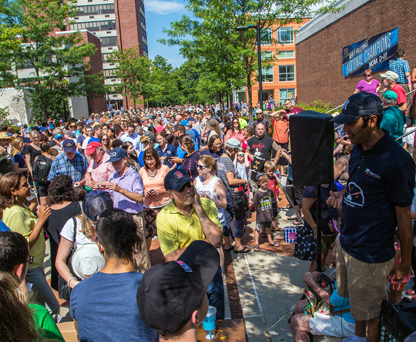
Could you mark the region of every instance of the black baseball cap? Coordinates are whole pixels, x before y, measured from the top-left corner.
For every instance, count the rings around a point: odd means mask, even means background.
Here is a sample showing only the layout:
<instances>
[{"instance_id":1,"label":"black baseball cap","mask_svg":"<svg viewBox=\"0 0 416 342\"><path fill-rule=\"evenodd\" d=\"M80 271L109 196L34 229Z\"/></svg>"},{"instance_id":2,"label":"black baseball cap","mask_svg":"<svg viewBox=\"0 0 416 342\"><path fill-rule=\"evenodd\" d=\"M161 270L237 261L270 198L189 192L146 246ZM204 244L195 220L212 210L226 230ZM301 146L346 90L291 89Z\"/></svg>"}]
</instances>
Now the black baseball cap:
<instances>
[{"instance_id":1,"label":"black baseball cap","mask_svg":"<svg viewBox=\"0 0 416 342\"><path fill-rule=\"evenodd\" d=\"M341 113L332 119L331 121L338 124L347 124L352 122L356 120L361 117L368 117L374 115L383 116L383 108L382 103L380 99L377 95L365 92L359 92L361 93L354 94L347 99L343 105Z\"/></svg>"},{"instance_id":2,"label":"black baseball cap","mask_svg":"<svg viewBox=\"0 0 416 342\"><path fill-rule=\"evenodd\" d=\"M210 243L200 240L196 240L191 243L177 260L157 265L147 270L144 274L137 291L137 304L143 323L163 335L170 335L176 332L186 324L191 317L193 312L198 308L204 298L208 288L219 268L220 259L218 251Z\"/></svg>"},{"instance_id":3,"label":"black baseball cap","mask_svg":"<svg viewBox=\"0 0 416 342\"><path fill-rule=\"evenodd\" d=\"M179 191L187 182L192 181L192 179L186 172L181 169L176 169L169 171L164 180L164 186L166 190L172 190Z\"/></svg>"},{"instance_id":4,"label":"black baseball cap","mask_svg":"<svg viewBox=\"0 0 416 342\"><path fill-rule=\"evenodd\" d=\"M102 214L105 210L109 210L113 209L113 203L111 195L107 191L93 190L85 196L83 202L82 207L84 213L90 220L94 221L98 221L98 216Z\"/></svg>"}]
</instances>

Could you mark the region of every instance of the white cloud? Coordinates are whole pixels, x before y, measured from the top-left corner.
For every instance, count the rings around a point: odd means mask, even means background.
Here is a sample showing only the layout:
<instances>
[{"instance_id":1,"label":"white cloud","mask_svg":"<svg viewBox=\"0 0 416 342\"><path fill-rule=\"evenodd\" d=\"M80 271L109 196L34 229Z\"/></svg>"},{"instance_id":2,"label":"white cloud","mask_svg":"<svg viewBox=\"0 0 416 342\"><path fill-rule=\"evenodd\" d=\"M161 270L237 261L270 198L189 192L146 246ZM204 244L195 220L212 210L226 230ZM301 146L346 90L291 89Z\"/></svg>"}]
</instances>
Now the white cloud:
<instances>
[{"instance_id":1,"label":"white cloud","mask_svg":"<svg viewBox=\"0 0 416 342\"><path fill-rule=\"evenodd\" d=\"M156 14L163 15L169 14L175 12L180 12L184 11L185 7L185 5L180 3L176 1L151 0L146 0L148 1L145 1L146 11L148 11Z\"/></svg>"}]
</instances>

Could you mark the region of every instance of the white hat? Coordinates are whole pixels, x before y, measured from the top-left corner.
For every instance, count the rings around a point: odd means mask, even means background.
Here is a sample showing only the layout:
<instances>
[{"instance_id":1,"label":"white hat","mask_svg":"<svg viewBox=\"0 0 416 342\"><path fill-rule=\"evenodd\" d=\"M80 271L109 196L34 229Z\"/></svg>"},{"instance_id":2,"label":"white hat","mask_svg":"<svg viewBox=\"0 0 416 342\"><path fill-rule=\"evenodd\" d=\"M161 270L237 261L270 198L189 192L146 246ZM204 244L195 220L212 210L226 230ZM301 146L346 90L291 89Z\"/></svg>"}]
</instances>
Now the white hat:
<instances>
[{"instance_id":1,"label":"white hat","mask_svg":"<svg viewBox=\"0 0 416 342\"><path fill-rule=\"evenodd\" d=\"M259 114L264 112L260 109L257 109L256 112L256 114Z\"/></svg>"},{"instance_id":2,"label":"white hat","mask_svg":"<svg viewBox=\"0 0 416 342\"><path fill-rule=\"evenodd\" d=\"M105 264L105 260L99 251L98 246L94 243L87 243L77 249L73 255L71 263L72 264L72 268L76 276L83 279L87 278L100 271L104 268Z\"/></svg>"}]
</instances>

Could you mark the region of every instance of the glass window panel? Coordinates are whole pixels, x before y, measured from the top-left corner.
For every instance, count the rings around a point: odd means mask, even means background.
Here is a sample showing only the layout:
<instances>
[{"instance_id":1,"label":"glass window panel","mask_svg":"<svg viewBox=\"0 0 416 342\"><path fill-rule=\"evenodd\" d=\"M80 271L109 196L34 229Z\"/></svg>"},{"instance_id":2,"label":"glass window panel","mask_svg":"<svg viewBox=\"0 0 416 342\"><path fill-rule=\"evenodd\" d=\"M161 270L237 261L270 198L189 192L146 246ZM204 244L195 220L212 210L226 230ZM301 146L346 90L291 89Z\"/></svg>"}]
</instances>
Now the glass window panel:
<instances>
[{"instance_id":1,"label":"glass window panel","mask_svg":"<svg viewBox=\"0 0 416 342\"><path fill-rule=\"evenodd\" d=\"M294 31L292 27L284 27L278 29L277 32L278 43L281 44L294 44Z\"/></svg>"}]
</instances>

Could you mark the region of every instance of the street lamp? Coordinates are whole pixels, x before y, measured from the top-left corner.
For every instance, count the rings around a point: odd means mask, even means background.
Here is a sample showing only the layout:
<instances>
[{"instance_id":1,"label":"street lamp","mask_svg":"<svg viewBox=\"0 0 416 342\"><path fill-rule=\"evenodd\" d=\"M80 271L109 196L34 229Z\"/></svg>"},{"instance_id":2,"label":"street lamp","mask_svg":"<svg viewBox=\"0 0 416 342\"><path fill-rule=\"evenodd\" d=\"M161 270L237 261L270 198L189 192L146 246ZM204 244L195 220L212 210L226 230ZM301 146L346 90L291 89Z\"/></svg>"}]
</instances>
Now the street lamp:
<instances>
[{"instance_id":1,"label":"street lamp","mask_svg":"<svg viewBox=\"0 0 416 342\"><path fill-rule=\"evenodd\" d=\"M262 79L261 58L261 52L260 31L260 24L254 25L249 24L251 25L238 27L234 30L239 31L244 31L250 29L256 29L257 31L257 42L258 52L257 50L258 56L258 66L259 86L259 96L260 108L262 111L263 107L263 102L262 83Z\"/></svg>"}]
</instances>

